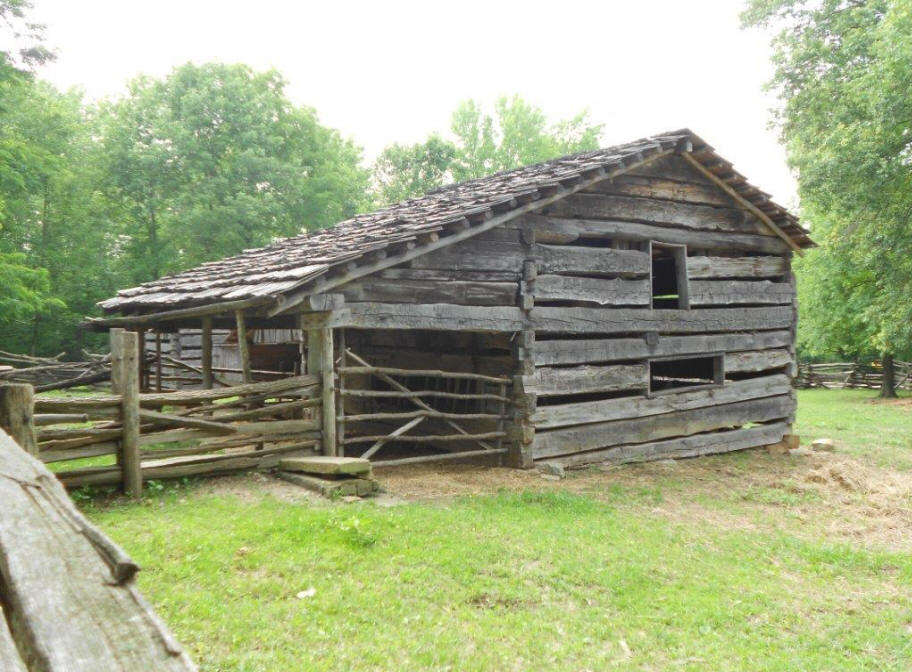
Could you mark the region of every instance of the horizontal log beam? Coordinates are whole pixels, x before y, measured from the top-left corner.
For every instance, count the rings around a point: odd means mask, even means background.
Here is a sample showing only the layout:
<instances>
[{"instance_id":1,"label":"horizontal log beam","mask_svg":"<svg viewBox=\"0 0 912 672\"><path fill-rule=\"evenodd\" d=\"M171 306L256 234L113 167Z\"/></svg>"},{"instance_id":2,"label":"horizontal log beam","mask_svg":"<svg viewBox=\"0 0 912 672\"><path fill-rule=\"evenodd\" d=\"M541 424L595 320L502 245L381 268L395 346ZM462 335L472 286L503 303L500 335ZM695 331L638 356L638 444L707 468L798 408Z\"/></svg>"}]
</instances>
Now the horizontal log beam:
<instances>
[{"instance_id":1,"label":"horizontal log beam","mask_svg":"<svg viewBox=\"0 0 912 672\"><path fill-rule=\"evenodd\" d=\"M649 279L599 278L557 275L537 275L534 286L535 302L560 300L593 303L601 305L646 306L651 303Z\"/></svg>"},{"instance_id":2,"label":"horizontal log beam","mask_svg":"<svg viewBox=\"0 0 912 672\"><path fill-rule=\"evenodd\" d=\"M715 432L660 441L628 445L622 445L548 460L570 468L596 463L619 464L691 457L723 453L769 445L780 442L789 429L786 423L773 423L756 427Z\"/></svg>"},{"instance_id":3,"label":"horizontal log beam","mask_svg":"<svg viewBox=\"0 0 912 672\"><path fill-rule=\"evenodd\" d=\"M570 196L541 210L542 214L551 216L590 219L624 220L672 225L694 229L755 234L767 234L767 229L755 216L742 209L707 206L635 197L589 193L584 192Z\"/></svg>"},{"instance_id":4,"label":"horizontal log beam","mask_svg":"<svg viewBox=\"0 0 912 672\"><path fill-rule=\"evenodd\" d=\"M792 337L788 330L746 333L681 336L657 336L652 345L644 338L549 340L536 340L532 348L534 363L538 366L561 365L640 359L650 357L737 351L757 350L789 346Z\"/></svg>"},{"instance_id":5,"label":"horizontal log beam","mask_svg":"<svg viewBox=\"0 0 912 672\"><path fill-rule=\"evenodd\" d=\"M731 381L718 388L684 391L674 394L661 395L651 398L640 396L572 403L549 406L538 405L533 416L533 421L537 429L551 429L560 427L643 417L759 398L788 394L791 388L790 379L783 374L738 381Z\"/></svg>"},{"instance_id":6,"label":"horizontal log beam","mask_svg":"<svg viewBox=\"0 0 912 672\"><path fill-rule=\"evenodd\" d=\"M792 320L792 307L763 307L696 309L692 310L621 308L537 307L532 312L531 319L532 325L537 331L563 333L622 333L651 332L674 333L718 332L789 328Z\"/></svg>"},{"instance_id":7,"label":"horizontal log beam","mask_svg":"<svg viewBox=\"0 0 912 672\"><path fill-rule=\"evenodd\" d=\"M788 245L774 237L756 234L698 231L667 226L615 220L604 220L556 217L531 214L516 223L525 229L535 232L536 241L548 243L572 243L580 238L607 239L646 242L653 240L666 243L685 244L697 249L729 249L769 253L779 255L789 253Z\"/></svg>"},{"instance_id":8,"label":"horizontal log beam","mask_svg":"<svg viewBox=\"0 0 912 672\"><path fill-rule=\"evenodd\" d=\"M771 282L767 280L750 281L728 280L690 280L688 289L690 306L697 306L756 304L787 305L795 301L795 288L791 282Z\"/></svg>"},{"instance_id":9,"label":"horizontal log beam","mask_svg":"<svg viewBox=\"0 0 912 672\"><path fill-rule=\"evenodd\" d=\"M536 431L533 441L532 454L537 459L578 453L616 445L647 442L701 433L751 423L759 423L788 418L794 411L794 399L789 395L772 397L681 411L646 417L595 423L545 431Z\"/></svg>"},{"instance_id":10,"label":"horizontal log beam","mask_svg":"<svg viewBox=\"0 0 912 672\"><path fill-rule=\"evenodd\" d=\"M715 257L693 256L687 259L688 278L691 280L729 278L735 279L766 278L782 277L789 272L788 260L783 257L771 256L743 257Z\"/></svg>"},{"instance_id":11,"label":"horizontal log beam","mask_svg":"<svg viewBox=\"0 0 912 672\"><path fill-rule=\"evenodd\" d=\"M588 366L583 365L569 368L556 368L548 367L536 368L533 374L522 377L524 392L534 393L542 397L560 395L605 392L646 390L648 386L648 368L645 363L628 365Z\"/></svg>"}]
</instances>

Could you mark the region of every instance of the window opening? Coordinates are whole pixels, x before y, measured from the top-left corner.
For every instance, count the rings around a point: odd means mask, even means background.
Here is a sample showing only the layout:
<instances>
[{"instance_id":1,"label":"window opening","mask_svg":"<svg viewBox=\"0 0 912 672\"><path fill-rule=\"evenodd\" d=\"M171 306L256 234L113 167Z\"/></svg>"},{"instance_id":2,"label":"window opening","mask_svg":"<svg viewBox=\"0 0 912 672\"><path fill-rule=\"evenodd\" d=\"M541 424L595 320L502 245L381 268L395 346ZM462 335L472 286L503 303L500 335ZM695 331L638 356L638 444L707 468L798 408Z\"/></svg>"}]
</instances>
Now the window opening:
<instances>
[{"instance_id":1,"label":"window opening","mask_svg":"<svg viewBox=\"0 0 912 672\"><path fill-rule=\"evenodd\" d=\"M649 394L658 393L676 390L689 389L702 386L721 386L724 380L723 359L722 355L669 359L649 360Z\"/></svg>"},{"instance_id":2,"label":"window opening","mask_svg":"<svg viewBox=\"0 0 912 672\"><path fill-rule=\"evenodd\" d=\"M686 259L686 247L682 245L676 245L664 244L653 241L650 245L651 269L650 281L651 289L651 304L653 309L685 309L689 307L687 284Z\"/></svg>"}]
</instances>

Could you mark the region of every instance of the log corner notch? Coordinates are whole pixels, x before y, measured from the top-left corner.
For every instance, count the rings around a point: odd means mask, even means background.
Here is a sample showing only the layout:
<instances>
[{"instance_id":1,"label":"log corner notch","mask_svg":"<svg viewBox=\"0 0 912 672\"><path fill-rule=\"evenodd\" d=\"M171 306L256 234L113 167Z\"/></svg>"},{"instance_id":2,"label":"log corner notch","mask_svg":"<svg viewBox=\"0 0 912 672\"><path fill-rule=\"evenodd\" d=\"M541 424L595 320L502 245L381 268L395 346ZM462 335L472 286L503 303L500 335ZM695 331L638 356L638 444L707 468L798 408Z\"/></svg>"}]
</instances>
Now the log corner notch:
<instances>
[{"instance_id":1,"label":"log corner notch","mask_svg":"<svg viewBox=\"0 0 912 672\"><path fill-rule=\"evenodd\" d=\"M197 669L170 632L136 588L133 581L138 568L128 555L81 515L53 475L39 461L22 450L6 433L0 430L0 501L4 502L0 522L0 613L0 667L19 672L95 672L99 670L158 670L166 672L185 672Z\"/></svg>"}]
</instances>

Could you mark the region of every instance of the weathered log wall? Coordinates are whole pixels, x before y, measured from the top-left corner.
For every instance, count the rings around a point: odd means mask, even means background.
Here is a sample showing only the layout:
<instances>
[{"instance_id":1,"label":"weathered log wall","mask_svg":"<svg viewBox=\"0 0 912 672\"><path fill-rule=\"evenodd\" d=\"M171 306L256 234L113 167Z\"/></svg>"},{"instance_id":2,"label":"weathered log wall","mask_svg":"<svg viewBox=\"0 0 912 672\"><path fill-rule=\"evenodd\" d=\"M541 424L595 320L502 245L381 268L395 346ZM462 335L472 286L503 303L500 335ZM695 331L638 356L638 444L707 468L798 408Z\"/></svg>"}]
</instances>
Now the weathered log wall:
<instances>
[{"instance_id":1,"label":"weathered log wall","mask_svg":"<svg viewBox=\"0 0 912 672\"><path fill-rule=\"evenodd\" d=\"M793 417L795 293L788 245L755 216L682 159L672 156L626 175L596 185L469 240L430 253L340 288L346 299L343 324L377 334L415 330L441 334L440 348L408 348L374 342L371 355L383 361L446 362L443 366L514 375L514 419L508 432L514 444L511 463L528 465L532 459L559 459L574 464L591 460L628 460L722 451L777 442ZM649 359L660 357L710 356L720 356L725 373L724 385L649 396ZM653 244L686 245L686 308L653 308ZM448 347L446 340L466 331L490 342L506 334L510 341L483 353L481 340L462 349Z\"/></svg>"}]
</instances>

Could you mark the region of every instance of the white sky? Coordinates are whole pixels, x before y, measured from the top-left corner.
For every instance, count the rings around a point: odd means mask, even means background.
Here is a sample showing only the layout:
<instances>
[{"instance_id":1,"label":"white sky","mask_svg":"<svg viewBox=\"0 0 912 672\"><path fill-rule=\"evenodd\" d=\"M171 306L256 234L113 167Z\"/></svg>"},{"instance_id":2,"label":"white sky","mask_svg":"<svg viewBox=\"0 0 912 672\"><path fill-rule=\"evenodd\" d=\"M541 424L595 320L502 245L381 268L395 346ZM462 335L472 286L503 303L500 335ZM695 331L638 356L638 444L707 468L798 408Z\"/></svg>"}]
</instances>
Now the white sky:
<instances>
[{"instance_id":1,"label":"white sky","mask_svg":"<svg viewBox=\"0 0 912 672\"><path fill-rule=\"evenodd\" d=\"M450 113L460 100L472 97L488 104L500 95L518 93L557 120L588 108L594 121L605 123L604 145L687 126L702 136L754 183L785 205L793 205L795 186L774 132L766 128L772 100L760 90L771 74L767 37L739 29L737 17L743 0L614 0L562 2L471 0L452 2L377 0L373 2L265 0L35 0L34 18L47 24L47 41L59 58L40 73L59 87L81 86L91 99L123 92L125 81L142 72L160 77L184 62L244 62L258 69L276 67L289 82L288 94L294 102L315 107L323 123L360 143L369 161L388 143L421 141L430 131L448 131Z\"/></svg>"}]
</instances>

